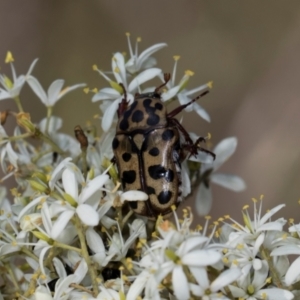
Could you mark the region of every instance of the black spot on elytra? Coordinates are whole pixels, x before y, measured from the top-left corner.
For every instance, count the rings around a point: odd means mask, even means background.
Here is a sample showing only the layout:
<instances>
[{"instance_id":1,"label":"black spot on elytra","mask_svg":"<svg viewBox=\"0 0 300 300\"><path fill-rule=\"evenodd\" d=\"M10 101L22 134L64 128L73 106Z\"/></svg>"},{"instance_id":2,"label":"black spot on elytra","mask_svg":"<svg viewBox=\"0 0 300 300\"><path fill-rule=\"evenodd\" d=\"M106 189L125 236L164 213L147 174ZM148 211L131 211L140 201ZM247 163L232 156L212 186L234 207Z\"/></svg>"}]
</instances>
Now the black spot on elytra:
<instances>
[{"instance_id":1,"label":"black spot on elytra","mask_svg":"<svg viewBox=\"0 0 300 300\"><path fill-rule=\"evenodd\" d=\"M158 196L158 200L160 204L167 204L170 200L172 196L172 192L170 191L162 191Z\"/></svg>"},{"instance_id":2,"label":"black spot on elytra","mask_svg":"<svg viewBox=\"0 0 300 300\"><path fill-rule=\"evenodd\" d=\"M115 137L112 143L112 146L114 150L118 148L117 147L119 146L119 140Z\"/></svg>"},{"instance_id":3,"label":"black spot on elytra","mask_svg":"<svg viewBox=\"0 0 300 300\"><path fill-rule=\"evenodd\" d=\"M163 109L163 105L160 103L156 103L155 106L156 109L161 110Z\"/></svg>"},{"instance_id":4,"label":"black spot on elytra","mask_svg":"<svg viewBox=\"0 0 300 300\"><path fill-rule=\"evenodd\" d=\"M170 169L166 170L163 166L159 165L153 165L148 168L148 170L150 177L156 180L162 178L164 178L166 181L171 182L174 180L174 172Z\"/></svg>"},{"instance_id":5,"label":"black spot on elytra","mask_svg":"<svg viewBox=\"0 0 300 300\"><path fill-rule=\"evenodd\" d=\"M123 114L122 119L119 124L119 128L124 131L125 131L129 128L129 124L128 120L131 115L133 111L137 105L138 104L137 101L134 101L129 107Z\"/></svg>"},{"instance_id":6,"label":"black spot on elytra","mask_svg":"<svg viewBox=\"0 0 300 300\"><path fill-rule=\"evenodd\" d=\"M154 126L158 124L160 120L160 117L158 115L154 114L151 115L150 114L147 120L147 125L152 126Z\"/></svg>"},{"instance_id":7,"label":"black spot on elytra","mask_svg":"<svg viewBox=\"0 0 300 300\"><path fill-rule=\"evenodd\" d=\"M162 135L162 139L165 141L167 141L171 140L174 136L174 131L170 129L166 129L163 133Z\"/></svg>"},{"instance_id":8,"label":"black spot on elytra","mask_svg":"<svg viewBox=\"0 0 300 300\"><path fill-rule=\"evenodd\" d=\"M137 123L142 121L144 117L144 113L140 110L136 110L133 114L132 117L132 121Z\"/></svg>"},{"instance_id":9,"label":"black spot on elytra","mask_svg":"<svg viewBox=\"0 0 300 300\"><path fill-rule=\"evenodd\" d=\"M149 150L149 154L152 156L158 156L160 152L158 148L157 147L153 147L153 148Z\"/></svg>"},{"instance_id":10,"label":"black spot on elytra","mask_svg":"<svg viewBox=\"0 0 300 300\"><path fill-rule=\"evenodd\" d=\"M155 194L155 189L149 186L147 186L147 193L148 195Z\"/></svg>"},{"instance_id":11,"label":"black spot on elytra","mask_svg":"<svg viewBox=\"0 0 300 300\"><path fill-rule=\"evenodd\" d=\"M133 170L129 170L131 171L123 171L122 175L122 179L123 183L127 183L130 184L134 183L134 182L136 179L136 172Z\"/></svg>"},{"instance_id":12,"label":"black spot on elytra","mask_svg":"<svg viewBox=\"0 0 300 300\"><path fill-rule=\"evenodd\" d=\"M173 171L169 169L166 173L165 175L165 179L169 182L173 182L174 178L174 172Z\"/></svg>"},{"instance_id":13,"label":"black spot on elytra","mask_svg":"<svg viewBox=\"0 0 300 300\"><path fill-rule=\"evenodd\" d=\"M156 180L161 178L164 177L165 177L166 169L161 165L153 165L148 168L148 170L150 177Z\"/></svg>"},{"instance_id":14,"label":"black spot on elytra","mask_svg":"<svg viewBox=\"0 0 300 300\"><path fill-rule=\"evenodd\" d=\"M156 109L157 111L156 104L155 107L151 107L152 100L148 98L143 101L143 106L144 106L149 117L148 117L147 121L147 125L152 126L154 126L158 124L160 120L160 119L159 115L155 114Z\"/></svg>"},{"instance_id":15,"label":"black spot on elytra","mask_svg":"<svg viewBox=\"0 0 300 300\"><path fill-rule=\"evenodd\" d=\"M125 131L129 128L129 124L128 120L124 118L121 122L120 121L119 128L124 131Z\"/></svg>"},{"instance_id":16,"label":"black spot on elytra","mask_svg":"<svg viewBox=\"0 0 300 300\"><path fill-rule=\"evenodd\" d=\"M124 153L123 152L122 157L125 162L127 162L131 159L132 155L129 153Z\"/></svg>"}]
</instances>

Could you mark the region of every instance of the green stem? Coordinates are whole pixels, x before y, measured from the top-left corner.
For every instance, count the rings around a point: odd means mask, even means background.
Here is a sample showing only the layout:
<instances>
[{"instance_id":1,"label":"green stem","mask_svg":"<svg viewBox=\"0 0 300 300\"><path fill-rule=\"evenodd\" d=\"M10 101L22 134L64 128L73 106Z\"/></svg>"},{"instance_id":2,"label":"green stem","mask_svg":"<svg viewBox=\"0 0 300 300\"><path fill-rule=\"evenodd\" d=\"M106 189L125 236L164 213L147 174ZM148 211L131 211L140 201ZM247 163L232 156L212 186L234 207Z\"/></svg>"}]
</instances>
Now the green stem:
<instances>
[{"instance_id":1,"label":"green stem","mask_svg":"<svg viewBox=\"0 0 300 300\"><path fill-rule=\"evenodd\" d=\"M45 133L48 134L49 130L50 119L51 119L52 114L53 110L53 106L49 106L48 108L47 106L47 115L46 124Z\"/></svg>"},{"instance_id":2,"label":"green stem","mask_svg":"<svg viewBox=\"0 0 300 300\"><path fill-rule=\"evenodd\" d=\"M22 253L26 254L27 256L38 262L39 262L39 258L35 255L29 250L25 247L21 247L21 249L20 249Z\"/></svg>"},{"instance_id":3,"label":"green stem","mask_svg":"<svg viewBox=\"0 0 300 300\"><path fill-rule=\"evenodd\" d=\"M30 133L26 133L16 136L12 136L8 138L9 141L13 141L22 140L26 138L30 137L33 135Z\"/></svg>"},{"instance_id":4,"label":"green stem","mask_svg":"<svg viewBox=\"0 0 300 300\"><path fill-rule=\"evenodd\" d=\"M76 214L73 218L74 223L76 228L82 251L82 255L86 262L88 267L88 271L91 278L93 289L93 294L95 298L98 295L99 291L97 281L97 274L89 255L84 234L81 222L77 215Z\"/></svg>"},{"instance_id":5,"label":"green stem","mask_svg":"<svg viewBox=\"0 0 300 300\"><path fill-rule=\"evenodd\" d=\"M11 265L10 267L9 263L6 263L4 264L6 269L7 270L9 275L10 275L10 278L14 286L18 293L19 292L20 294L20 290L21 291L16 277L12 269L11 270Z\"/></svg>"},{"instance_id":6,"label":"green stem","mask_svg":"<svg viewBox=\"0 0 300 300\"><path fill-rule=\"evenodd\" d=\"M14 99L15 102L18 108L19 112L24 112L21 102L19 96L16 96Z\"/></svg>"},{"instance_id":7,"label":"green stem","mask_svg":"<svg viewBox=\"0 0 300 300\"><path fill-rule=\"evenodd\" d=\"M54 247L56 247L68 250L74 251L81 254L82 252L82 250L78 248L65 244L55 241L53 244Z\"/></svg>"},{"instance_id":8,"label":"green stem","mask_svg":"<svg viewBox=\"0 0 300 300\"><path fill-rule=\"evenodd\" d=\"M260 248L260 251L262 255L262 258L266 260L268 264L269 268L269 269L273 283L279 288L283 289L284 287L281 281L278 273L273 263L272 257L270 255L270 251L262 245Z\"/></svg>"}]
</instances>

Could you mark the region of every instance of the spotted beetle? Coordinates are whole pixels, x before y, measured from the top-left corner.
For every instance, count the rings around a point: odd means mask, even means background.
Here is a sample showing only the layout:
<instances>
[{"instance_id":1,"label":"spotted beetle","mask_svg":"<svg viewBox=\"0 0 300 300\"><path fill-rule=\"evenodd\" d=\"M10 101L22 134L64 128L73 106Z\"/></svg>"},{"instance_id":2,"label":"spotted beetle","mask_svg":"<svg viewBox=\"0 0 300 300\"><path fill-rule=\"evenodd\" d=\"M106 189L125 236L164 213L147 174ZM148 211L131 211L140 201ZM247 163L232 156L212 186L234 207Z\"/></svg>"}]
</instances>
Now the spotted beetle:
<instances>
[{"instance_id":1,"label":"spotted beetle","mask_svg":"<svg viewBox=\"0 0 300 300\"><path fill-rule=\"evenodd\" d=\"M164 104L161 99L160 89L165 86L170 79L170 74L164 74L164 83L155 89L154 92L145 94L136 94L133 102L130 106L123 86L124 97L119 105L117 113L119 118L116 129L116 135L112 143L114 155L114 161L117 166L121 182L124 190L141 190L148 194L149 198L147 201L128 202L135 213L154 219L160 214L165 215L170 214L172 205L178 206L182 200L181 164L187 155L197 155L198 150L203 151L216 158L213 153L198 146L201 141L206 141L201 136L194 144L188 133L174 116L181 112L185 108L201 97L209 92L206 91L188 103L180 106L168 113ZM185 140L183 144L180 140L180 132Z\"/></svg>"}]
</instances>

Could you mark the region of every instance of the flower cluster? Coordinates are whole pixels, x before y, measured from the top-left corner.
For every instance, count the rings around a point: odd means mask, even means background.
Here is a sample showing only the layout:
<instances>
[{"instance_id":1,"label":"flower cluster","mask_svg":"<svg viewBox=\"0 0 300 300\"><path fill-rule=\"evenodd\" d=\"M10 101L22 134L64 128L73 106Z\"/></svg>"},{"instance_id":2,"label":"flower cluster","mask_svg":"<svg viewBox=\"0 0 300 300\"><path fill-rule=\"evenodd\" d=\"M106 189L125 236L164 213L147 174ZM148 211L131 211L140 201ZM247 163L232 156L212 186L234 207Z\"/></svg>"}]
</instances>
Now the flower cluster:
<instances>
[{"instance_id":1,"label":"flower cluster","mask_svg":"<svg viewBox=\"0 0 300 300\"><path fill-rule=\"evenodd\" d=\"M291 263L287 255L299 255L300 226L292 223L288 232L282 232L287 220L280 218L274 221L270 218L284 206L278 206L262 215L262 198L258 208L254 198L254 215L251 219L246 206L243 211L243 225L226 216L213 223L208 216L202 226L198 225L193 229L193 214L190 208L183 209L183 217L178 216L175 205L169 207L170 215L149 218L135 214L131 207L138 201L151 201L147 190L122 190L112 148L119 111L125 100L128 107L135 101L135 95L157 91L155 80L164 84L161 93L162 104L167 107L172 101L178 101L187 113L193 111L205 121L210 121L210 115L193 99L208 92L212 86L211 82L192 89L187 89L189 78L194 74L189 69L176 84L176 72L179 56L174 56L175 62L170 80L166 83L162 70L156 67L157 61L152 55L168 45L164 43L153 45L139 54L138 45L142 40L138 39L133 50L128 33L129 57L119 51L113 54L111 72L105 72L93 66L94 70L107 80L109 86L93 92L92 101L100 101L102 134L98 137L89 123L84 130L79 125L74 128L74 137L61 132L62 119L53 114L56 102L69 92L85 87L85 83L63 88L64 80L55 80L46 91L32 74L37 60L33 61L26 75L17 76L13 63L14 57L8 52L5 62L11 66L12 78L0 73L0 100L13 99L16 104L16 111L0 111L0 160L3 173L2 182L13 176L17 184L9 196L4 184L0 186L0 299L64 300L69 299L144 300L175 299L181 300L196 299L292 299L299 296L300 258ZM238 139L232 137L224 139L210 152L200 147L198 142L204 140L193 133L184 132L180 138L183 149L188 135L189 142L185 156L180 162L180 189L183 198L196 189L196 207L198 215L205 215L210 211L212 203L211 182L236 191L246 188L243 180L238 176L216 173L219 168L235 151ZM46 107L46 117L36 124L31 121L30 113L23 110L20 92L26 83ZM11 135L5 126L7 118L14 118L16 126ZM171 161L174 165L177 159L175 149ZM86 87L84 91L88 93L90 89Z\"/></svg>"}]
</instances>

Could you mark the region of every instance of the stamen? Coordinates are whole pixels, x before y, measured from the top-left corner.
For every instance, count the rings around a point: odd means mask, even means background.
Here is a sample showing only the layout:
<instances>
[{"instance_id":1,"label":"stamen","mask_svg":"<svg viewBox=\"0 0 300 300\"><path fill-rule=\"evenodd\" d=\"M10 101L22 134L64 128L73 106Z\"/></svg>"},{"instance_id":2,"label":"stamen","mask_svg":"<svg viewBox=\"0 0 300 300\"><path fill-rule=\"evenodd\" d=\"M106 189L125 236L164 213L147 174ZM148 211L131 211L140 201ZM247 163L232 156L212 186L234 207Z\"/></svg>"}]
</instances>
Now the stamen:
<instances>
[{"instance_id":1,"label":"stamen","mask_svg":"<svg viewBox=\"0 0 300 300\"><path fill-rule=\"evenodd\" d=\"M14 59L12 54L9 50L6 55L5 62L5 63L9 63L14 62Z\"/></svg>"},{"instance_id":2,"label":"stamen","mask_svg":"<svg viewBox=\"0 0 300 300\"><path fill-rule=\"evenodd\" d=\"M128 43L129 52L131 57L133 57L133 53L130 39L130 33L128 32L127 31L126 35Z\"/></svg>"}]
</instances>

